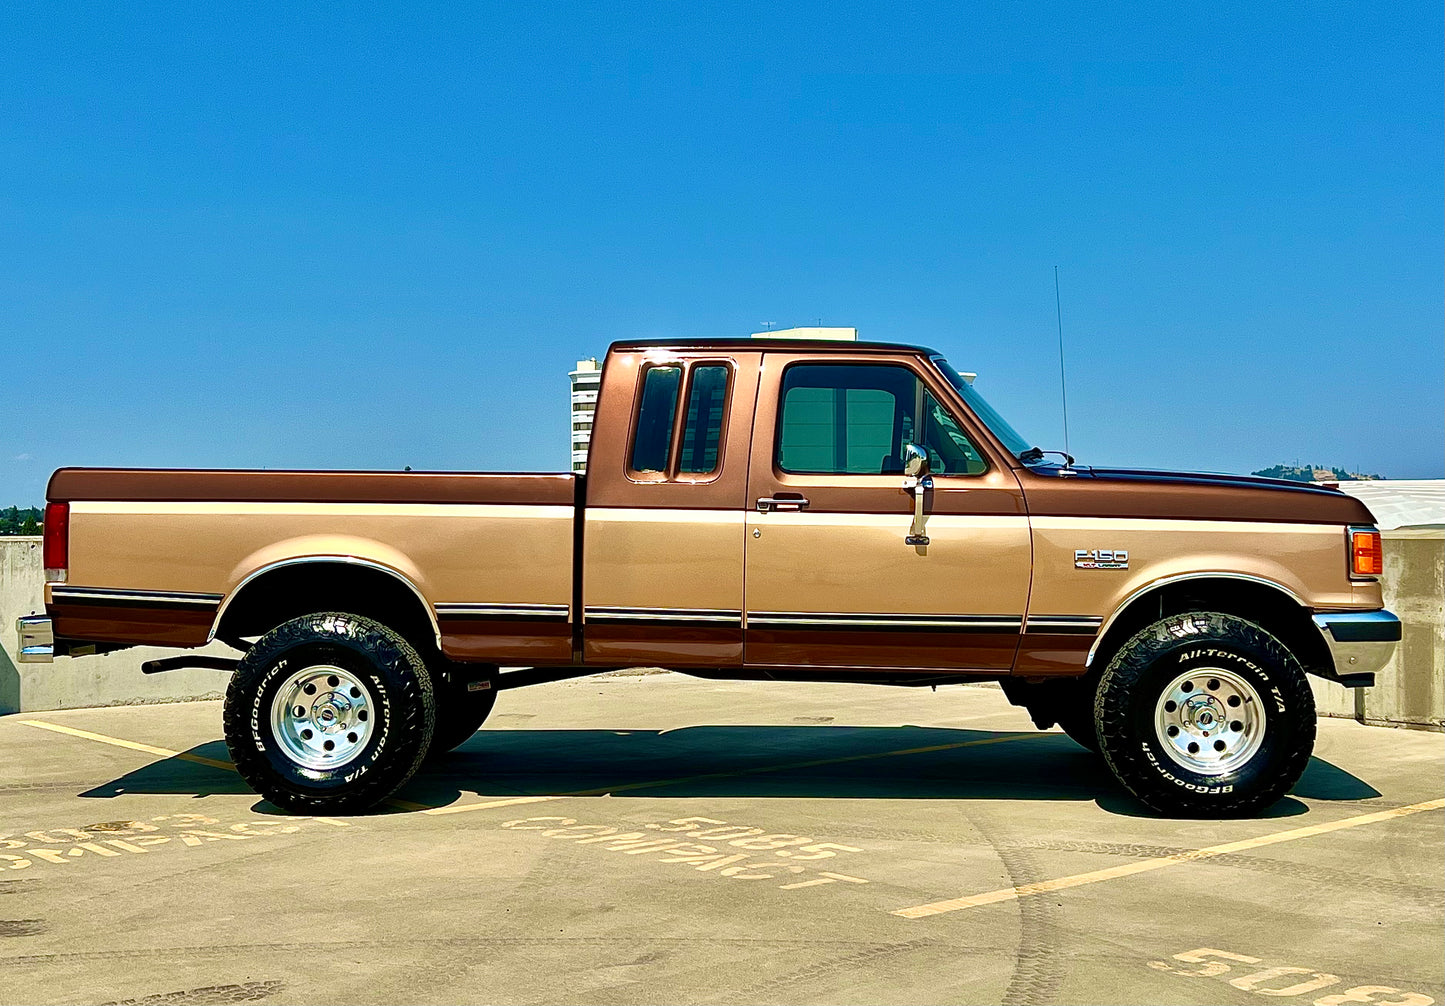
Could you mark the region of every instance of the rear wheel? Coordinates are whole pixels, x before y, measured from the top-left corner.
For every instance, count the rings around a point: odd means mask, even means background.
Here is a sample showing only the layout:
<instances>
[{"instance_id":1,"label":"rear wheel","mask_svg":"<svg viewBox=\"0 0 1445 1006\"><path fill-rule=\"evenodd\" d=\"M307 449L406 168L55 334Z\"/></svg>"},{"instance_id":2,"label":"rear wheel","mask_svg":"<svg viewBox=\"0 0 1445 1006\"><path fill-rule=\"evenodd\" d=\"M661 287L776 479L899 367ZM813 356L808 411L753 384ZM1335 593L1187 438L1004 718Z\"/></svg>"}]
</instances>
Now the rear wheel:
<instances>
[{"instance_id":1,"label":"rear wheel","mask_svg":"<svg viewBox=\"0 0 1445 1006\"><path fill-rule=\"evenodd\" d=\"M417 652L398 633L371 619L344 613L318 613L291 620L265 634L251 647L231 678L224 707L225 737L233 762L248 785L275 805L298 812L351 813L368 809L398 790L420 766L432 738L435 714L431 677Z\"/></svg>"},{"instance_id":2,"label":"rear wheel","mask_svg":"<svg viewBox=\"0 0 1445 1006\"><path fill-rule=\"evenodd\" d=\"M1278 801L1298 781L1312 752L1316 726L1313 698L1302 666L1278 639L1260 626L1236 615L1214 612L1191 612L1163 619L1135 634L1115 655L1100 680L1094 708L1102 754L1119 780L1139 799L1157 811L1184 816L1221 817L1253 813Z\"/></svg>"}]
</instances>

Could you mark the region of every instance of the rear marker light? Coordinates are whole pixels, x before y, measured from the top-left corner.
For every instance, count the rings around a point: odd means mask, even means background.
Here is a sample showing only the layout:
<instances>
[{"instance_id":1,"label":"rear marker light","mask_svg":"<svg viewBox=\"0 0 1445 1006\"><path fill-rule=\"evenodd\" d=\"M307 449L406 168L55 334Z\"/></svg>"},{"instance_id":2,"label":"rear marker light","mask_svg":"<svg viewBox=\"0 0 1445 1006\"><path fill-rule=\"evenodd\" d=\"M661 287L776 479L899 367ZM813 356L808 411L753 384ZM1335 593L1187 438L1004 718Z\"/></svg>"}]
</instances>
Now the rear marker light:
<instances>
[{"instance_id":1,"label":"rear marker light","mask_svg":"<svg viewBox=\"0 0 1445 1006\"><path fill-rule=\"evenodd\" d=\"M1376 530L1350 529L1350 565L1351 575L1357 577L1377 577L1383 574L1383 555L1381 534Z\"/></svg>"},{"instance_id":2,"label":"rear marker light","mask_svg":"<svg viewBox=\"0 0 1445 1006\"><path fill-rule=\"evenodd\" d=\"M51 502L46 505L43 528L43 559L45 570L45 581L51 583L62 583L68 580L68 562L69 504Z\"/></svg>"}]
</instances>

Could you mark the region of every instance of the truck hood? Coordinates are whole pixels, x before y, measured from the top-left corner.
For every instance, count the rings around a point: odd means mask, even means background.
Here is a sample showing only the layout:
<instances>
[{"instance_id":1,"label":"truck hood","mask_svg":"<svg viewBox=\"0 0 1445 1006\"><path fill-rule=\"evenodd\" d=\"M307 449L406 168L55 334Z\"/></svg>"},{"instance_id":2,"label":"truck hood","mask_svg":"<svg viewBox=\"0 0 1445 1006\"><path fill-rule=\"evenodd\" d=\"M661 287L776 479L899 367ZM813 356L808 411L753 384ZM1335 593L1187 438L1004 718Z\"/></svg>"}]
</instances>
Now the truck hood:
<instances>
[{"instance_id":1,"label":"truck hood","mask_svg":"<svg viewBox=\"0 0 1445 1006\"><path fill-rule=\"evenodd\" d=\"M1374 524L1374 517L1363 503L1335 488L1254 476L1100 467L1076 465L1068 469L1055 465L1030 467L1021 475L1031 515L1153 517L1180 519L1276 521L1289 523Z\"/></svg>"}]
</instances>

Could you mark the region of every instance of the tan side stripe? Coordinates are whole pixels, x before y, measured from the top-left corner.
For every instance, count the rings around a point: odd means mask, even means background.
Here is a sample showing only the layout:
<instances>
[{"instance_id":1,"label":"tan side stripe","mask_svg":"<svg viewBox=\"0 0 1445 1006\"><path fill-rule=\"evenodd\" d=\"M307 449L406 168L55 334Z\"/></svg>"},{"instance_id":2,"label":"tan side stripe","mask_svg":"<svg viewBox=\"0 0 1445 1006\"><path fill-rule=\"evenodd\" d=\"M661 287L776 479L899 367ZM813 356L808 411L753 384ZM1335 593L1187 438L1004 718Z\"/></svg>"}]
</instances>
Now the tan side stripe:
<instances>
[{"instance_id":1,"label":"tan side stripe","mask_svg":"<svg viewBox=\"0 0 1445 1006\"><path fill-rule=\"evenodd\" d=\"M1445 808L1445 798L1262 836L1057 879L895 910L891 913L911 920L1119 878L1185 863L1380 822L1415 814Z\"/></svg>"},{"instance_id":2,"label":"tan side stripe","mask_svg":"<svg viewBox=\"0 0 1445 1006\"><path fill-rule=\"evenodd\" d=\"M231 772L238 771L231 762L122 739L62 725L33 720L19 720L21 724L122 748L167 758L173 758ZM391 798L384 802L399 809L415 811L426 809L427 805Z\"/></svg>"}]
</instances>

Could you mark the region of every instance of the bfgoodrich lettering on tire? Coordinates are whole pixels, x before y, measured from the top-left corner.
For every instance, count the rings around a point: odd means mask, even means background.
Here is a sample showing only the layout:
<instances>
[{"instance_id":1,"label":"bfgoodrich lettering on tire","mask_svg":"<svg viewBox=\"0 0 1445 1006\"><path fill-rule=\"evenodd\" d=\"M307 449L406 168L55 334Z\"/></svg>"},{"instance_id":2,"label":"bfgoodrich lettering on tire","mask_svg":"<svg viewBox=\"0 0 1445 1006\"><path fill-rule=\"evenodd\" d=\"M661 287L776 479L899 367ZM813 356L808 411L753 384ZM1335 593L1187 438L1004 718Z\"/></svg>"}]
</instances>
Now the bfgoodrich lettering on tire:
<instances>
[{"instance_id":1,"label":"bfgoodrich lettering on tire","mask_svg":"<svg viewBox=\"0 0 1445 1006\"><path fill-rule=\"evenodd\" d=\"M262 637L245 655L228 686L224 710L225 739L233 761L244 780L257 792L280 807L303 813L346 813L363 811L391 795L411 777L426 756L436 719L431 679L419 655L400 635L376 621L356 615L332 612L309 615L282 624Z\"/></svg>"},{"instance_id":2,"label":"bfgoodrich lettering on tire","mask_svg":"<svg viewBox=\"0 0 1445 1006\"><path fill-rule=\"evenodd\" d=\"M1268 631L1242 617L1218 612L1192 612L1163 619L1135 634L1114 656L1101 678L1094 704L1102 753L1118 780L1146 805L1167 814L1208 817L1245 815L1275 803L1298 781L1312 752L1316 723L1314 702L1304 671L1297 659Z\"/></svg>"}]
</instances>

